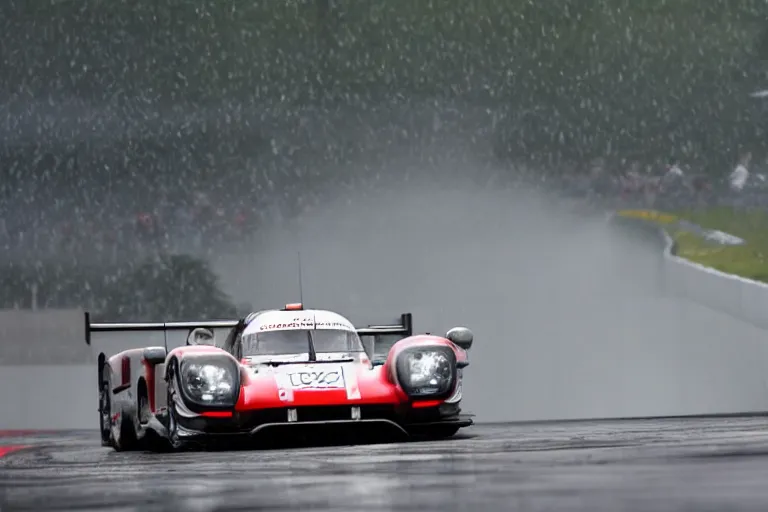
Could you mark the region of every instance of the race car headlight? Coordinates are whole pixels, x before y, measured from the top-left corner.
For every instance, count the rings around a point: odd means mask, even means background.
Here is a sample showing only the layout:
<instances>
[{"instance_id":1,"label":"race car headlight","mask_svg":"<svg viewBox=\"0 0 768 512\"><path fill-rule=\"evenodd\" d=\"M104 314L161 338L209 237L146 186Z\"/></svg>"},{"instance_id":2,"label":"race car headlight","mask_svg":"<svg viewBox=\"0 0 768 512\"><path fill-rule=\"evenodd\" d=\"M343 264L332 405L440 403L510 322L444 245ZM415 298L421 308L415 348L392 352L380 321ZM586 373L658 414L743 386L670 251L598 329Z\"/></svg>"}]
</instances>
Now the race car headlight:
<instances>
[{"instance_id":1,"label":"race car headlight","mask_svg":"<svg viewBox=\"0 0 768 512\"><path fill-rule=\"evenodd\" d=\"M456 377L456 358L452 348L439 346L440 347L417 347L404 350L397 356L396 367L398 381L405 392L411 397L431 397L438 398L444 396L448 396L452 393Z\"/></svg>"},{"instance_id":2,"label":"race car headlight","mask_svg":"<svg viewBox=\"0 0 768 512\"><path fill-rule=\"evenodd\" d=\"M234 362L224 358L195 359L182 362L180 377L182 392L188 400L199 406L234 407L239 387L239 374L237 366Z\"/></svg>"}]
</instances>

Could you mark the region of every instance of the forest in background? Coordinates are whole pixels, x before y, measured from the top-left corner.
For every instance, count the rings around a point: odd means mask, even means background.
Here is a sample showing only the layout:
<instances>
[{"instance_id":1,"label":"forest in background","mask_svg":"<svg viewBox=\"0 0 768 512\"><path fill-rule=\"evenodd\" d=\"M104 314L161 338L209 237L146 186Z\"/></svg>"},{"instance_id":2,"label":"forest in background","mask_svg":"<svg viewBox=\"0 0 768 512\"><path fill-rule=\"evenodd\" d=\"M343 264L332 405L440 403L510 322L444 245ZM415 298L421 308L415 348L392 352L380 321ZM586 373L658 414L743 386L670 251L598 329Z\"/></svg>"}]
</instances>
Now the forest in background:
<instances>
[{"instance_id":1,"label":"forest in background","mask_svg":"<svg viewBox=\"0 0 768 512\"><path fill-rule=\"evenodd\" d=\"M285 114L311 104L332 110L346 104L371 109L393 102L426 102L444 99L495 110L502 119L497 144L532 154L546 151L574 159L620 152L678 153L694 159L719 160L732 156L737 146L763 145L762 107L747 94L767 83L760 60L768 56L765 3L755 0L637 0L541 0L408 1L306 0L258 1L171 0L167 2L86 0L81 2L10 2L2 6L4 71L0 84L8 109L21 111L30 102L87 102L94 110L123 116L111 134L116 143L130 146L126 139L141 138L142 124L151 125L150 138L183 129L195 131L195 110L228 104ZM90 118L80 118L81 142L87 143ZM380 120L370 114L373 129ZM49 119L51 126L63 120Z\"/></svg>"}]
</instances>

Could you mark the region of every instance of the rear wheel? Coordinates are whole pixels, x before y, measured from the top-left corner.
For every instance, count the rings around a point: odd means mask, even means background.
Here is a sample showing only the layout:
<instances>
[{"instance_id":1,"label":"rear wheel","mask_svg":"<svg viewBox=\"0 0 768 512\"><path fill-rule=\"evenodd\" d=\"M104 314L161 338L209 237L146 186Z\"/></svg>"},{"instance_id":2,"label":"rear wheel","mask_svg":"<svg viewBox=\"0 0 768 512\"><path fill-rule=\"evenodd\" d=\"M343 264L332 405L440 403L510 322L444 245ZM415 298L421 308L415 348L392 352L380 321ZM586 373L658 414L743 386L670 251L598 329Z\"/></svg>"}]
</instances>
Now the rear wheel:
<instances>
[{"instance_id":1,"label":"rear wheel","mask_svg":"<svg viewBox=\"0 0 768 512\"><path fill-rule=\"evenodd\" d=\"M138 442L140 448L154 452L166 452L169 446L167 440L159 435L153 427L148 427L153 414L149 404L147 387L145 382L141 381L138 387L137 406L137 413L140 428L143 428L142 439Z\"/></svg>"},{"instance_id":2,"label":"rear wheel","mask_svg":"<svg viewBox=\"0 0 768 512\"><path fill-rule=\"evenodd\" d=\"M132 419L121 412L116 416L119 423L119 436L115 437L113 428L113 418L115 413L112 409L112 396L111 391L112 387L111 376L111 372L107 364L102 373L102 384L100 394L100 422L102 446L111 446L117 451L129 451L138 449L139 445Z\"/></svg>"},{"instance_id":3,"label":"rear wheel","mask_svg":"<svg viewBox=\"0 0 768 512\"><path fill-rule=\"evenodd\" d=\"M133 418L122 411L120 411L117 421L118 421L119 435L117 438L113 437L112 445L116 451L131 451L138 450L140 447Z\"/></svg>"},{"instance_id":4,"label":"rear wheel","mask_svg":"<svg viewBox=\"0 0 768 512\"><path fill-rule=\"evenodd\" d=\"M113 441L113 446L116 451L132 451L140 449L138 439L133 423L132 419L124 414L121 414L119 419L120 423L119 425L120 433L119 438Z\"/></svg>"},{"instance_id":5,"label":"rear wheel","mask_svg":"<svg viewBox=\"0 0 768 512\"><path fill-rule=\"evenodd\" d=\"M149 423L151 416L151 411L148 398L148 394L146 386L142 381L139 385L137 403L137 412L140 425L145 425Z\"/></svg>"},{"instance_id":6,"label":"rear wheel","mask_svg":"<svg viewBox=\"0 0 768 512\"><path fill-rule=\"evenodd\" d=\"M113 443L111 432L111 407L109 366L105 365L101 373L101 377L99 385L99 425L100 429L101 445L111 447Z\"/></svg>"}]
</instances>

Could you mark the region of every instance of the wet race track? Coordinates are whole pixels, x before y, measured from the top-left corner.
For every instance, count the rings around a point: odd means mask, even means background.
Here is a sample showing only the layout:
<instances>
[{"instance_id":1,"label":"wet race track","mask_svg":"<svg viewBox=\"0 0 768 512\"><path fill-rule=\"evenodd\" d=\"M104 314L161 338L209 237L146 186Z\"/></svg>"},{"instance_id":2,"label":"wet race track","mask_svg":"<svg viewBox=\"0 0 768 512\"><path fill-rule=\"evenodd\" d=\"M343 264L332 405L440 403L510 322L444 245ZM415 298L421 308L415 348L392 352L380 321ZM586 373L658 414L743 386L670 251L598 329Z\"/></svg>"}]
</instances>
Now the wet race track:
<instances>
[{"instance_id":1,"label":"wet race track","mask_svg":"<svg viewBox=\"0 0 768 512\"><path fill-rule=\"evenodd\" d=\"M448 441L284 450L167 454L117 453L99 446L95 431L53 436L2 438L2 445L27 444L36 446L11 453L0 459L0 511L77 510L205 511L224 510L412 510L641 511L768 511L768 419L739 417L495 425L473 426L466 435Z\"/></svg>"},{"instance_id":2,"label":"wet race track","mask_svg":"<svg viewBox=\"0 0 768 512\"><path fill-rule=\"evenodd\" d=\"M341 208L317 217L297 234L276 233L248 254L227 253L215 268L238 301L253 296L255 309L296 300L294 248L306 246L304 297L327 308L356 313L355 322L388 321L401 312L413 311L417 330L438 332L460 323L471 326L475 333L463 404L481 422L456 439L441 442L204 453L159 454L119 453L100 447L96 431L33 437L0 431L0 512L56 510L206 511L263 510L462 510L711 512L768 511L768 417L754 417L519 423L524 420L758 412L768 410L765 331L678 298L658 280L659 248L624 232L607 229L606 219L564 214L544 201L486 193L473 196L446 194L425 213L417 196L408 201L395 195L383 205L370 201L368 219ZM96 397L70 384L69 401L82 399L83 425L96 427ZM69 402L48 405L63 418L72 418ZM31 414L5 407L26 419L25 429L36 418ZM457 210L451 205L467 203L473 208ZM263 289L275 291L266 295L251 292Z\"/></svg>"}]
</instances>

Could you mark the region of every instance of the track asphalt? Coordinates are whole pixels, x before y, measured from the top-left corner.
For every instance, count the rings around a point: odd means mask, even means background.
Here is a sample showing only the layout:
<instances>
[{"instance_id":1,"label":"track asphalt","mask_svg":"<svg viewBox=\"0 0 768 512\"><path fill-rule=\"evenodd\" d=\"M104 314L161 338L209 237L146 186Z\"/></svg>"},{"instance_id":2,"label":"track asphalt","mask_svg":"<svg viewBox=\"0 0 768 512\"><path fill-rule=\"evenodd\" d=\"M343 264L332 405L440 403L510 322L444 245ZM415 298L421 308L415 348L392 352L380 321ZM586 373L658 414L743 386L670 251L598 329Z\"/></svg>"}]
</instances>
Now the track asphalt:
<instances>
[{"instance_id":1,"label":"track asphalt","mask_svg":"<svg viewBox=\"0 0 768 512\"><path fill-rule=\"evenodd\" d=\"M469 429L466 434L448 441L324 448L169 454L117 453L99 446L96 431L1 438L0 444L32 446L0 457L0 508L3 512L64 510L143 511L336 510L493 510L622 512L743 511L768 511L768 417L733 417L479 425Z\"/></svg>"}]
</instances>

